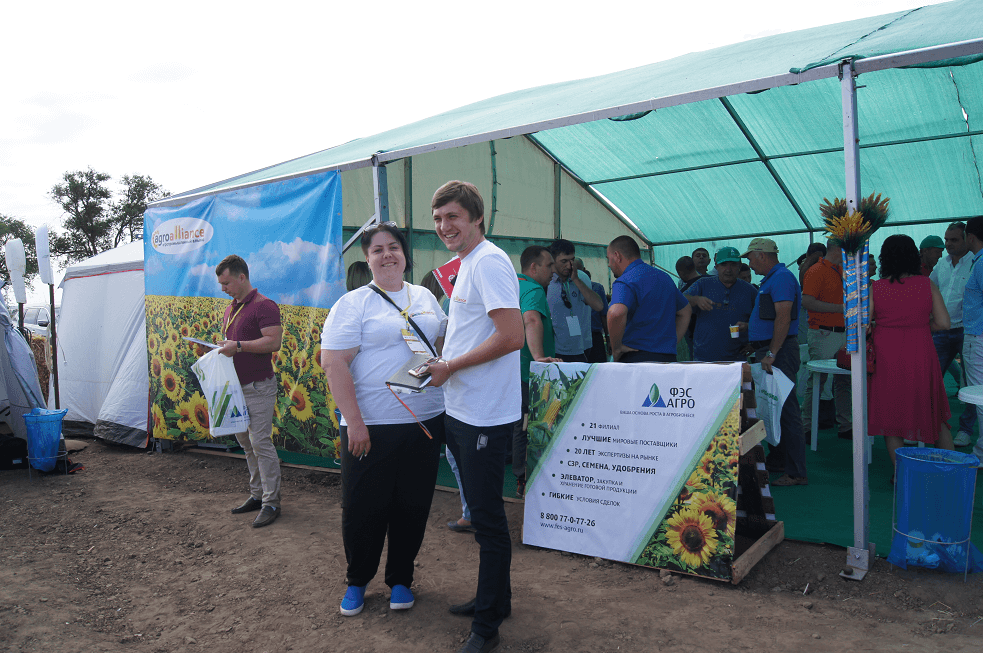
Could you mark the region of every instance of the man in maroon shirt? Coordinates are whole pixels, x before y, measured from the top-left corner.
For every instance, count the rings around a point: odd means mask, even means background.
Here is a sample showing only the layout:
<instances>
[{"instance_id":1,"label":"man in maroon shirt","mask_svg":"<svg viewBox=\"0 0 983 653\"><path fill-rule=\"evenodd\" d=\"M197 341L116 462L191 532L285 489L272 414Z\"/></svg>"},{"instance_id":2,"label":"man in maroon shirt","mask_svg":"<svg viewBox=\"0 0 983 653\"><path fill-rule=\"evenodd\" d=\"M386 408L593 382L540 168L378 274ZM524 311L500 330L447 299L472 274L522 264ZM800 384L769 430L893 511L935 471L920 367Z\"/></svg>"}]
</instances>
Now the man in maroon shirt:
<instances>
[{"instance_id":1,"label":"man in maroon shirt","mask_svg":"<svg viewBox=\"0 0 983 653\"><path fill-rule=\"evenodd\" d=\"M222 291L234 299L224 312L220 353L232 358L248 409L249 421L248 431L236 434L236 438L245 453L250 477L250 499L230 512L236 514L261 510L252 525L259 528L270 524L280 516L280 492L281 478L278 455L272 441L272 423L278 383L272 365L272 353L280 350L283 334L279 306L250 285L247 263L238 255L229 255L215 269Z\"/></svg>"}]
</instances>

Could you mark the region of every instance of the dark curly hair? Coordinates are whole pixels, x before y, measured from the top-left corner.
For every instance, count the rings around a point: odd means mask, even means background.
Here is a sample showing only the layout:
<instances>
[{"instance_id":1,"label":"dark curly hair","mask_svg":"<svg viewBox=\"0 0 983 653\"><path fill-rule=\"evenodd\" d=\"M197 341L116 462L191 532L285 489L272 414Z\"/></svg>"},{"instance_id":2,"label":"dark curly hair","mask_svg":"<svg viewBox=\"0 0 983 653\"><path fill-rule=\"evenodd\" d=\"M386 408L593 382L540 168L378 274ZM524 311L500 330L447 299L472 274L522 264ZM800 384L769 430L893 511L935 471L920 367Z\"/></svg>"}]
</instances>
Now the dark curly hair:
<instances>
[{"instance_id":1,"label":"dark curly hair","mask_svg":"<svg viewBox=\"0 0 983 653\"><path fill-rule=\"evenodd\" d=\"M910 236L902 234L897 234L888 237L883 243L879 257L880 269L880 275L882 279L888 279L892 282L901 282L901 275L911 275L916 276L921 273L921 261L918 248Z\"/></svg>"}]
</instances>

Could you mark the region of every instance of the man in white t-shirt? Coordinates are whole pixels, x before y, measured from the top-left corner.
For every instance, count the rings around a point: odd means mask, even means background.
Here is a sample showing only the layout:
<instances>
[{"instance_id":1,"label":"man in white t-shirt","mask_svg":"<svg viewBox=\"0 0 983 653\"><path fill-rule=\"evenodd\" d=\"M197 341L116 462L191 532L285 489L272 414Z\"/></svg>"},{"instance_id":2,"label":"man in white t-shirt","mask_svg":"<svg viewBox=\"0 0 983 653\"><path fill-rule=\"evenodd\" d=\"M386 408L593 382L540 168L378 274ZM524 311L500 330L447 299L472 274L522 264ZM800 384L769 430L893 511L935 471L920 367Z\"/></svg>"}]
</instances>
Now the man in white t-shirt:
<instances>
[{"instance_id":1,"label":"man in white t-shirt","mask_svg":"<svg viewBox=\"0 0 983 653\"><path fill-rule=\"evenodd\" d=\"M447 248L459 256L461 263L450 302L450 317L443 352L443 361L430 367L433 385L444 387L447 444L460 468L461 478L480 550L477 590L474 600L450 607L453 614L473 615L470 637L459 651L463 653L486 653L499 646L499 624L512 612L510 579L511 543L503 497L506 444L511 437L513 423L521 418L520 353L525 338L520 308L518 280L508 255L484 238L483 201L474 184L451 180L437 190L431 203L436 232Z\"/></svg>"}]
</instances>

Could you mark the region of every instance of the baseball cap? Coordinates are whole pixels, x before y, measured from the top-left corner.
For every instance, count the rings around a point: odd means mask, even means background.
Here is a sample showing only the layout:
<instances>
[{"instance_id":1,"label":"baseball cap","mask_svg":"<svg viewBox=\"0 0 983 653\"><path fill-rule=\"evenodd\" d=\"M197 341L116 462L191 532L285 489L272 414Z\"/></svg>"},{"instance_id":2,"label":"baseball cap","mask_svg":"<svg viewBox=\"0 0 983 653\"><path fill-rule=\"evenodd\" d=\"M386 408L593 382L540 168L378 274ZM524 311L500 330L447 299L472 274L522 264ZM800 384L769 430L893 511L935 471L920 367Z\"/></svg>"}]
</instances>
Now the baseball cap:
<instances>
[{"instance_id":1,"label":"baseball cap","mask_svg":"<svg viewBox=\"0 0 983 653\"><path fill-rule=\"evenodd\" d=\"M741 263L741 258L739 252L736 248L727 246L722 248L717 251L714 260L715 264L730 262Z\"/></svg>"},{"instance_id":2,"label":"baseball cap","mask_svg":"<svg viewBox=\"0 0 983 653\"><path fill-rule=\"evenodd\" d=\"M743 258L748 258L748 255L752 252L760 252L773 253L777 254L779 251L777 245L773 240L765 238L755 238L750 243L746 252L740 256Z\"/></svg>"},{"instance_id":3,"label":"baseball cap","mask_svg":"<svg viewBox=\"0 0 983 653\"><path fill-rule=\"evenodd\" d=\"M930 235L923 239L919 247L920 250L930 248L937 248L944 249L945 245L944 241L938 236L934 235Z\"/></svg>"}]
</instances>

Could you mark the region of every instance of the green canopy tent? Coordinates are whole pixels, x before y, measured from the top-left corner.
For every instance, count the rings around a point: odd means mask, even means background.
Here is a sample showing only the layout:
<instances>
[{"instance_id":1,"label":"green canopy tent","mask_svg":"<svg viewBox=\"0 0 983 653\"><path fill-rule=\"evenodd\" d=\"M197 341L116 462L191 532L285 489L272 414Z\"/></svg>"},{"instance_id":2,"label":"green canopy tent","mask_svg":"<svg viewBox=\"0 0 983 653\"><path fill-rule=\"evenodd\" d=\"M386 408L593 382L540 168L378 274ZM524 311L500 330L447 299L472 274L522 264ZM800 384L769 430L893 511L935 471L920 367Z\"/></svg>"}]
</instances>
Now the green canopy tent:
<instances>
[{"instance_id":1,"label":"green canopy tent","mask_svg":"<svg viewBox=\"0 0 983 653\"><path fill-rule=\"evenodd\" d=\"M713 249L729 244L744 245L751 236L773 236L787 262L823 233L818 208L824 197L844 197L855 204L862 190L891 197L891 221L873 239L872 252L886 235L900 231L916 237L941 232L938 224L983 213L983 184L976 152L983 144L983 4L977 0L957 1L749 41L602 76L518 91L449 111L431 118L167 198L157 205L178 205L196 197L331 170L343 170L347 226L353 235L366 217L387 220L392 209L410 231L419 275L446 259L429 221L429 194L449 177L475 181L489 202L489 231L515 257L527 242L563 236L584 245L589 269L603 265L603 245L621 233L634 234L649 250L650 261L668 269L698 243ZM855 544L850 556L866 555L868 548L866 467L859 437L855 449ZM854 397L863 397L863 375L859 373ZM853 423L867 423L860 412Z\"/></svg>"}]
</instances>

